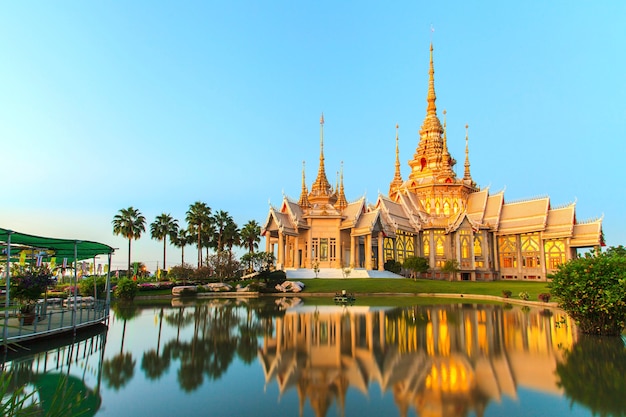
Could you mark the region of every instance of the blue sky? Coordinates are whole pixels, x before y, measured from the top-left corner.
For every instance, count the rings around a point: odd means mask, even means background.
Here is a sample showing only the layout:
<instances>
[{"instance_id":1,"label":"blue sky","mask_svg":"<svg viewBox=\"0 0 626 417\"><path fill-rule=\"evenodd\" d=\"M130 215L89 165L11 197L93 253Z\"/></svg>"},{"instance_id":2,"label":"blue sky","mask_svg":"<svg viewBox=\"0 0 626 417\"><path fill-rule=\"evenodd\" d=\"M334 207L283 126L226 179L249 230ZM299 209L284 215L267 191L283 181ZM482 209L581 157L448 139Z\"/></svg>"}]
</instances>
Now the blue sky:
<instances>
[{"instance_id":1,"label":"blue sky","mask_svg":"<svg viewBox=\"0 0 626 417\"><path fill-rule=\"evenodd\" d=\"M386 193L394 172L396 122L399 126L402 175L406 179L426 109L429 45L433 40L438 113L447 110L448 145L457 162L457 174L463 176L465 124L469 125L470 162L473 180L495 193L505 188L505 201L550 195L553 207L575 201L579 221L602 216L607 245L626 244L626 213L624 201L626 118L626 3L610 1L590 2L473 2L283 1L261 2L64 1L60 2L3 2L0 6L0 127L4 173L0 201L0 226L26 233L100 241L117 248L113 267L125 267L128 242L112 233L111 220L120 208L138 207L150 224L161 213L170 213L184 225L185 212L195 200L230 213L240 226L253 219L262 224L268 213L268 202L279 206L283 193L297 200L301 187L302 160L308 187L316 177L319 153L319 117L324 112L326 172L332 184L343 160L346 197L352 201L364 195L373 203L379 192ZM151 239L148 232L133 244L133 260L145 262L152 269L162 262L162 243ZM168 265L180 263L180 250L168 247ZM194 247L186 248L186 261L195 261Z\"/></svg>"}]
</instances>

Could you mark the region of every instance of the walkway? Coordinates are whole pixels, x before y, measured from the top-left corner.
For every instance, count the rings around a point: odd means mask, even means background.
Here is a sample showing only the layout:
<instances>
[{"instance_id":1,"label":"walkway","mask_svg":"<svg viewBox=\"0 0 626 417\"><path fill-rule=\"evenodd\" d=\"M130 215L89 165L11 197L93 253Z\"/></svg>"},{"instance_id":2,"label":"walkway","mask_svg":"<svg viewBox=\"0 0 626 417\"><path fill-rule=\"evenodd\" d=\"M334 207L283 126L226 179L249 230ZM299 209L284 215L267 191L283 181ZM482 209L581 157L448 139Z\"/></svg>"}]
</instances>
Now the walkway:
<instances>
[{"instance_id":1,"label":"walkway","mask_svg":"<svg viewBox=\"0 0 626 417\"><path fill-rule=\"evenodd\" d=\"M38 319L31 325L25 325L22 319L17 317L15 313L10 314L8 319L0 315L0 343L4 345L5 330L8 343L16 343L32 339L52 336L69 331L94 325L100 323L105 323L108 319L109 311L103 300L95 300L83 305L79 304L75 311L72 306L54 305L38 305Z\"/></svg>"},{"instance_id":2,"label":"walkway","mask_svg":"<svg viewBox=\"0 0 626 417\"><path fill-rule=\"evenodd\" d=\"M318 271L317 278L313 269L301 268L299 269L285 269L286 277L289 280L316 278L336 279L349 278L405 278L402 276L385 270L381 271L375 270L367 270L363 268L357 268L351 269L349 275L344 276L344 272L340 269L334 268L322 268Z\"/></svg>"}]
</instances>

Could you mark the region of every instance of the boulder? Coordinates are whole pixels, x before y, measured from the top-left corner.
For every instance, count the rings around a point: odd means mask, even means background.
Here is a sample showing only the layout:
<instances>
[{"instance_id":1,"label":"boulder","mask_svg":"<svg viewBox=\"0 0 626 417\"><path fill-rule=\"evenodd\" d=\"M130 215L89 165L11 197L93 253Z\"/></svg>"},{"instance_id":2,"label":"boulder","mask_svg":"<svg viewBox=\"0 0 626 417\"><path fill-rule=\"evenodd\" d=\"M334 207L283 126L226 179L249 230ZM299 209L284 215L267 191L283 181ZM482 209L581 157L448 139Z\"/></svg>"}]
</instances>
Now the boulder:
<instances>
[{"instance_id":1,"label":"boulder","mask_svg":"<svg viewBox=\"0 0 626 417\"><path fill-rule=\"evenodd\" d=\"M230 285L225 283L208 283L210 284L205 284L203 287L209 291L214 292L226 292L234 290L232 289L234 288Z\"/></svg>"},{"instance_id":2,"label":"boulder","mask_svg":"<svg viewBox=\"0 0 626 417\"><path fill-rule=\"evenodd\" d=\"M305 285L302 282L298 281L285 281L281 284L275 286L276 290L282 292L289 292L296 293L300 292L304 289Z\"/></svg>"},{"instance_id":3,"label":"boulder","mask_svg":"<svg viewBox=\"0 0 626 417\"><path fill-rule=\"evenodd\" d=\"M176 286L172 288L172 295L175 296L181 296L186 295L197 294L197 287L195 286Z\"/></svg>"}]
</instances>

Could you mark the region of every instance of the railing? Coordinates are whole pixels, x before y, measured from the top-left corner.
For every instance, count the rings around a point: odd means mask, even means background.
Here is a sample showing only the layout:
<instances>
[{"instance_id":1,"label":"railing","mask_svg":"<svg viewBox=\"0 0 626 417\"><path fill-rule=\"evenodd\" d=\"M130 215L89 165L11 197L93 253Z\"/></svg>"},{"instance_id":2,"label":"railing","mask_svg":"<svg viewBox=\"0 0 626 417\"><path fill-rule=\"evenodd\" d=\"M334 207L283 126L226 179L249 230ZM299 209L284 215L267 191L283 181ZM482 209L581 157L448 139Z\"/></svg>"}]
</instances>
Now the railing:
<instances>
[{"instance_id":1,"label":"railing","mask_svg":"<svg viewBox=\"0 0 626 417\"><path fill-rule=\"evenodd\" d=\"M58 299L40 300L35 309L35 318L32 324L25 323L25 319L19 313L19 306L11 305L8 312L3 319L0 312L0 324L3 328L0 332L0 342L4 344L6 336L6 342L17 342L42 336L55 334L108 321L109 309L104 300L95 300L90 297L77 297L76 303L72 297L68 299Z\"/></svg>"}]
</instances>

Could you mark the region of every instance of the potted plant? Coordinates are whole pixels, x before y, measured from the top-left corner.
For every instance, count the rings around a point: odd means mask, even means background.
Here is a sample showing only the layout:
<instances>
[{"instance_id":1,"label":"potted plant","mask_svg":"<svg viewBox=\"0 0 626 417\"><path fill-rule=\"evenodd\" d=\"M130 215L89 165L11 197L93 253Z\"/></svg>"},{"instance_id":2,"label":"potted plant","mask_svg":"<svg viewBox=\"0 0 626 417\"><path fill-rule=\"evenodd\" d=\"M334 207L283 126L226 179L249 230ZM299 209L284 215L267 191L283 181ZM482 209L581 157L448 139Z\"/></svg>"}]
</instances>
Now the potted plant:
<instances>
[{"instance_id":1,"label":"potted plant","mask_svg":"<svg viewBox=\"0 0 626 417\"><path fill-rule=\"evenodd\" d=\"M19 314L25 324L32 324L35 319L35 308L38 300L42 293L46 291L48 286L51 282L51 275L47 267L40 267L25 270L15 274L12 280L11 294L19 304Z\"/></svg>"}]
</instances>

